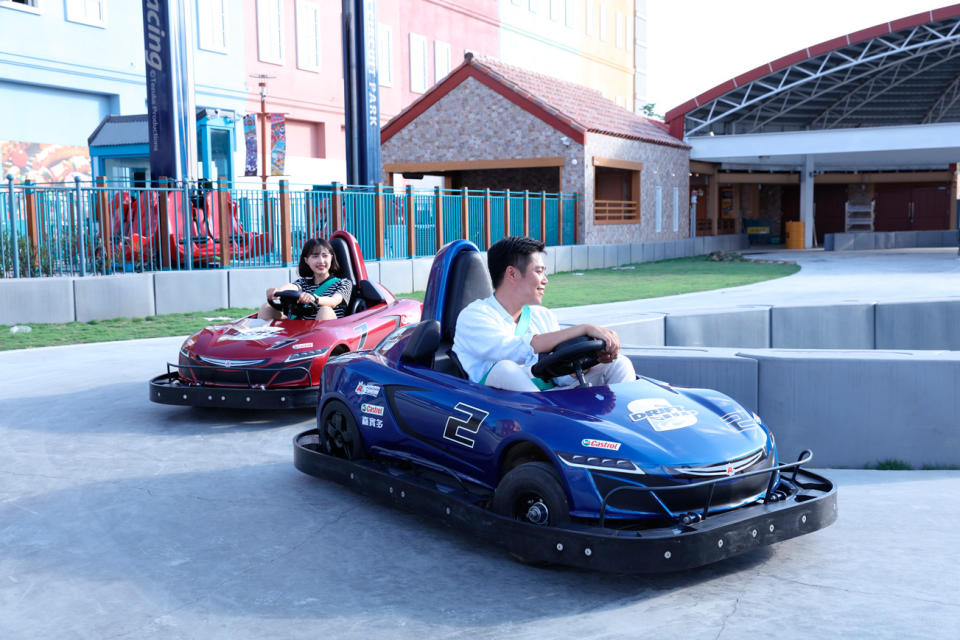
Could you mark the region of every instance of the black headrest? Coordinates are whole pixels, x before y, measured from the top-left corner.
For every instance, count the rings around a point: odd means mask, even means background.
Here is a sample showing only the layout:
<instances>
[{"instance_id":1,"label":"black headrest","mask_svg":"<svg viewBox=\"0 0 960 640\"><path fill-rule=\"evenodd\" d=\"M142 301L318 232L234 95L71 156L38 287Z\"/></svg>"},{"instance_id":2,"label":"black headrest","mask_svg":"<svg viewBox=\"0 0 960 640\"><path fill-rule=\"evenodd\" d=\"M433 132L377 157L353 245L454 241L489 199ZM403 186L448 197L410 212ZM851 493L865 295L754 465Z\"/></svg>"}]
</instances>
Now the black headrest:
<instances>
[{"instance_id":1,"label":"black headrest","mask_svg":"<svg viewBox=\"0 0 960 640\"><path fill-rule=\"evenodd\" d=\"M348 246L347 241L340 237L331 237L330 242L341 270L341 277L347 278L356 283L357 279L353 266Z\"/></svg>"},{"instance_id":2,"label":"black headrest","mask_svg":"<svg viewBox=\"0 0 960 640\"><path fill-rule=\"evenodd\" d=\"M444 341L452 341L455 333L456 321L462 309L475 300L488 297L493 291L492 285L488 271L481 254L475 251L465 251L457 255L452 266L446 288L445 308L443 310L443 333L442 337Z\"/></svg>"},{"instance_id":3,"label":"black headrest","mask_svg":"<svg viewBox=\"0 0 960 640\"><path fill-rule=\"evenodd\" d=\"M419 324L407 342L401 356L401 360L429 367L433 365L433 359L439 345L441 333L439 320L426 320Z\"/></svg>"},{"instance_id":4,"label":"black headrest","mask_svg":"<svg viewBox=\"0 0 960 640\"><path fill-rule=\"evenodd\" d=\"M386 298L374 282L367 280L362 280L358 284L357 291L360 297L365 300L368 306L372 306L378 304L386 302Z\"/></svg>"}]
</instances>

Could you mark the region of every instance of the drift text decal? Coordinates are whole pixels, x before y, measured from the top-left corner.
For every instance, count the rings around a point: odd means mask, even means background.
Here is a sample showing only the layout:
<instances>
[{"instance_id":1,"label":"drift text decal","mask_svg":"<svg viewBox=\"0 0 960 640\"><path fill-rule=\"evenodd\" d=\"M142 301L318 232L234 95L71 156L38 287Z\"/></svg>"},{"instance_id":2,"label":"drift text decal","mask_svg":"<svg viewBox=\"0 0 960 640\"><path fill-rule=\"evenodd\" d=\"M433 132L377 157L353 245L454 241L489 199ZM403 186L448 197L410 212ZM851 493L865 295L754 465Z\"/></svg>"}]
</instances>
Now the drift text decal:
<instances>
[{"instance_id":1,"label":"drift text decal","mask_svg":"<svg viewBox=\"0 0 960 640\"><path fill-rule=\"evenodd\" d=\"M249 327L240 326L235 328L235 333L221 335L217 342L230 341L249 341L258 340L271 337L281 332L283 327L277 326L265 325L267 326Z\"/></svg>"},{"instance_id":2,"label":"drift text decal","mask_svg":"<svg viewBox=\"0 0 960 640\"><path fill-rule=\"evenodd\" d=\"M457 413L463 414L464 418L453 416L448 417L444 428L443 437L447 439L470 448L474 448L475 440L464 433L475 434L479 431L481 424L490 413L463 403L459 403L453 408Z\"/></svg>"},{"instance_id":3,"label":"drift text decal","mask_svg":"<svg viewBox=\"0 0 960 640\"><path fill-rule=\"evenodd\" d=\"M632 401L628 404L629 416L631 420L637 422L646 420L655 431L663 431L677 429L691 426L697 423L697 411L671 405L667 400L658 398L646 398Z\"/></svg>"}]
</instances>

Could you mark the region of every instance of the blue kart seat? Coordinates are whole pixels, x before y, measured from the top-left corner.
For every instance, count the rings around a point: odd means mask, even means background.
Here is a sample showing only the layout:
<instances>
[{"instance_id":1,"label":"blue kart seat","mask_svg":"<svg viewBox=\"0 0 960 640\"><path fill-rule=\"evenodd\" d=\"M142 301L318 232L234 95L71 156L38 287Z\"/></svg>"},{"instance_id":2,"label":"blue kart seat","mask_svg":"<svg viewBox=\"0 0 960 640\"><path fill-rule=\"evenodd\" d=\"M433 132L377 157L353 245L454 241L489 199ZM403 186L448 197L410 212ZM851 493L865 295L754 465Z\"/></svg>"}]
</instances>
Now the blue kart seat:
<instances>
[{"instance_id":1,"label":"blue kart seat","mask_svg":"<svg viewBox=\"0 0 960 640\"><path fill-rule=\"evenodd\" d=\"M457 319L461 311L469 304L475 300L488 297L493 290L488 270L480 253L476 251L465 251L458 254L453 262L446 285L445 305L441 313L441 334L433 361L433 369L465 379L468 377L462 367L456 355L452 350Z\"/></svg>"}]
</instances>

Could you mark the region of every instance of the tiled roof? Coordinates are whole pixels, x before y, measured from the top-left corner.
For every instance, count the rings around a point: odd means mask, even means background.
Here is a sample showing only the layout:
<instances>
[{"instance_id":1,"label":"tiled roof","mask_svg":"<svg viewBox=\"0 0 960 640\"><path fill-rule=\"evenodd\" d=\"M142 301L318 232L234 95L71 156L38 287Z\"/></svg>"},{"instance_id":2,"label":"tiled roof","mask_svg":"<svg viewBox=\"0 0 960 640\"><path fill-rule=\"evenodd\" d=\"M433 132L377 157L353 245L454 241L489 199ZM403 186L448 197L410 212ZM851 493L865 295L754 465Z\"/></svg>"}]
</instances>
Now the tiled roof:
<instances>
[{"instance_id":1,"label":"tiled roof","mask_svg":"<svg viewBox=\"0 0 960 640\"><path fill-rule=\"evenodd\" d=\"M592 132L685 149L690 147L681 140L670 135L667 125L661 121L638 115L603 97L599 91L542 74L505 64L495 59L476 57L468 54L463 62L444 79L387 123L381 130L381 141L386 141L469 77L473 77L525 109L582 143L584 132Z\"/></svg>"},{"instance_id":2,"label":"tiled roof","mask_svg":"<svg viewBox=\"0 0 960 640\"><path fill-rule=\"evenodd\" d=\"M516 91L525 93L542 106L552 110L560 117L566 119L588 131L682 148L690 148L685 143L670 135L667 125L663 122L636 114L606 98L597 90L503 63L491 58L474 57L466 62L495 77Z\"/></svg>"},{"instance_id":3,"label":"tiled roof","mask_svg":"<svg viewBox=\"0 0 960 640\"><path fill-rule=\"evenodd\" d=\"M148 144L148 137L147 114L140 114L136 115L108 115L88 138L88 146L108 146Z\"/></svg>"}]
</instances>

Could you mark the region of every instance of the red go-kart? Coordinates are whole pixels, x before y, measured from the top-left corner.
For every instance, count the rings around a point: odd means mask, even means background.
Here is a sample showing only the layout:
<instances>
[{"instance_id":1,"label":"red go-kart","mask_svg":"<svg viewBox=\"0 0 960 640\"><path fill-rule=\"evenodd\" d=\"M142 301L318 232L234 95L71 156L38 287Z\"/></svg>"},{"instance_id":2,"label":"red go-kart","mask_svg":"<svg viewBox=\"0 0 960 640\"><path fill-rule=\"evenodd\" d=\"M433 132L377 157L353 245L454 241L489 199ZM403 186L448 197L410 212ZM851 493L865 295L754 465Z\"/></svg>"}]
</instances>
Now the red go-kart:
<instances>
[{"instance_id":1,"label":"red go-kart","mask_svg":"<svg viewBox=\"0 0 960 640\"><path fill-rule=\"evenodd\" d=\"M267 321L258 319L255 314L227 324L210 326L188 337L181 347L178 364L167 364L167 372L150 380L150 401L166 404L214 407L267 409L312 407L317 404L321 370L329 359L348 352L372 347L398 327L420 322L422 304L417 300L396 298L381 284L368 279L365 265L356 238L344 231L337 231L329 238L344 275L356 283L344 318L325 321L293 319ZM280 304L288 317L296 315L298 292L282 292Z\"/></svg>"}]
</instances>

